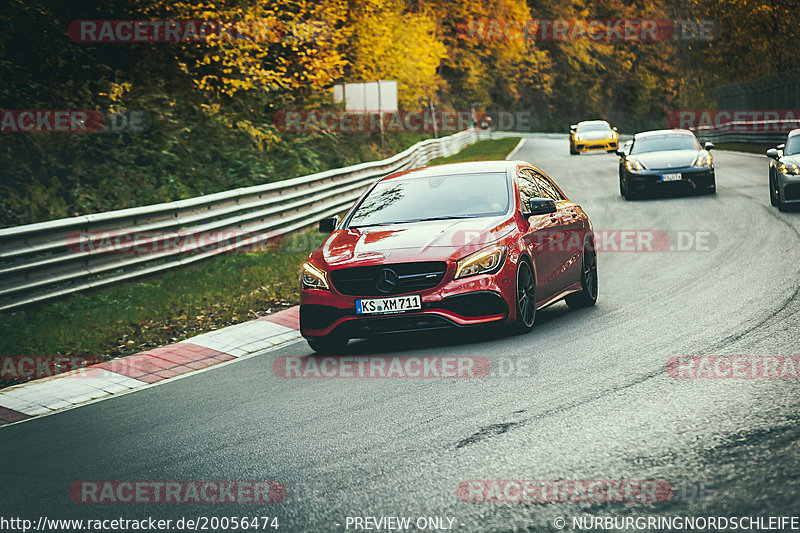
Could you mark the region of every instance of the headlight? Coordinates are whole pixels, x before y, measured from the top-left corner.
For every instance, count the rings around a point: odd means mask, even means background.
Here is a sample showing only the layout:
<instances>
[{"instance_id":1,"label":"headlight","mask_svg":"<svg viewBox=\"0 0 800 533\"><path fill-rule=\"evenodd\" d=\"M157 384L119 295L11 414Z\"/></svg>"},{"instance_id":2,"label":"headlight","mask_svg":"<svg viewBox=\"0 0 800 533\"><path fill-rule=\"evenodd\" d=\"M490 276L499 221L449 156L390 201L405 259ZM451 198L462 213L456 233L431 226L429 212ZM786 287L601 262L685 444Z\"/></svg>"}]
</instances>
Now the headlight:
<instances>
[{"instance_id":1,"label":"headlight","mask_svg":"<svg viewBox=\"0 0 800 533\"><path fill-rule=\"evenodd\" d=\"M325 272L315 267L308 262L303 263L303 272L301 277L301 281L303 288L314 288L327 290L330 288L326 278L327 277Z\"/></svg>"},{"instance_id":2,"label":"headlight","mask_svg":"<svg viewBox=\"0 0 800 533\"><path fill-rule=\"evenodd\" d=\"M639 171L643 170L643 166L640 162L636 160L631 160L629 159L625 161L625 166L628 171Z\"/></svg>"},{"instance_id":3,"label":"headlight","mask_svg":"<svg viewBox=\"0 0 800 533\"><path fill-rule=\"evenodd\" d=\"M712 167L712 157L710 153L706 151L702 151L697 157L693 164L694 167Z\"/></svg>"},{"instance_id":4,"label":"headlight","mask_svg":"<svg viewBox=\"0 0 800 533\"><path fill-rule=\"evenodd\" d=\"M615 132L611 132L608 134L608 138L610 139L614 139L616 137L616 133Z\"/></svg>"},{"instance_id":5,"label":"headlight","mask_svg":"<svg viewBox=\"0 0 800 533\"><path fill-rule=\"evenodd\" d=\"M791 163L787 165L786 163L781 163L779 168L781 172L785 175L800 175L800 168L797 164Z\"/></svg>"},{"instance_id":6,"label":"headlight","mask_svg":"<svg viewBox=\"0 0 800 533\"><path fill-rule=\"evenodd\" d=\"M454 279L457 279L478 274L489 273L498 270L503 263L505 257L506 247L503 245L494 245L474 253L458 261Z\"/></svg>"},{"instance_id":7,"label":"headlight","mask_svg":"<svg viewBox=\"0 0 800 533\"><path fill-rule=\"evenodd\" d=\"M581 142L584 140L583 136L579 135L576 135L575 138L576 141Z\"/></svg>"}]
</instances>

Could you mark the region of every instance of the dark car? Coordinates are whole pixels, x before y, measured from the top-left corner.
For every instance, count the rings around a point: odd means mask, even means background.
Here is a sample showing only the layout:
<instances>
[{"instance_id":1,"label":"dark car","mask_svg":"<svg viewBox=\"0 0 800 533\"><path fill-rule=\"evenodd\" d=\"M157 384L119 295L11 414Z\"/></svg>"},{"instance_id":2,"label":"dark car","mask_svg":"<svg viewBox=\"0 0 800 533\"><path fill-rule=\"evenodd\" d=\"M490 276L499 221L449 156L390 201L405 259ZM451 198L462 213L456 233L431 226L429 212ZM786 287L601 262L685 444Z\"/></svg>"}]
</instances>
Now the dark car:
<instances>
[{"instance_id":1,"label":"dark car","mask_svg":"<svg viewBox=\"0 0 800 533\"><path fill-rule=\"evenodd\" d=\"M642 132L635 135L629 149L625 150L620 149L616 152L620 157L619 178L621 195L628 200L648 193L669 192L693 192L713 194L716 190L714 165L712 156L709 151L715 147L712 143L706 143L703 147L691 131L677 129Z\"/></svg>"},{"instance_id":2,"label":"dark car","mask_svg":"<svg viewBox=\"0 0 800 533\"><path fill-rule=\"evenodd\" d=\"M581 207L570 201L553 181L539 169L522 161L494 161L443 165L398 173L378 180L352 207L340 223L334 218L321 221L319 230L332 233L305 261L301 281L300 330L314 350L322 353L343 350L349 339L400 332L468 327L489 324L507 324L522 332L531 330L537 310L565 298L570 307L592 306L596 301L598 284L592 225Z\"/></svg>"},{"instance_id":3,"label":"dark car","mask_svg":"<svg viewBox=\"0 0 800 533\"><path fill-rule=\"evenodd\" d=\"M771 205L776 206L782 211L793 205L800 205L800 129L795 129L789 133L786 143L778 146L777 148L768 150L766 154L770 159L769 172L770 198Z\"/></svg>"}]
</instances>

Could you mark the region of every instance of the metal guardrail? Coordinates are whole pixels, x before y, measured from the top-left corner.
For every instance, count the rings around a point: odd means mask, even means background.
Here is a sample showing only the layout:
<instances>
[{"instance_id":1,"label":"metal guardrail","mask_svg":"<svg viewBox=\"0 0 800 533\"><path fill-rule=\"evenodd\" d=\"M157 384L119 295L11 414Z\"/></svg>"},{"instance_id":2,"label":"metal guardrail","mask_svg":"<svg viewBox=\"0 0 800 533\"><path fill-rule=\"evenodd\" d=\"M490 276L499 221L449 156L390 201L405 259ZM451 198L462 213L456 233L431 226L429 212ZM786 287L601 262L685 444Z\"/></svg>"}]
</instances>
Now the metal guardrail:
<instances>
[{"instance_id":1,"label":"metal guardrail","mask_svg":"<svg viewBox=\"0 0 800 533\"><path fill-rule=\"evenodd\" d=\"M767 144L777 145L785 142L789 131L796 126L796 121L774 120L768 121L742 121L726 123L718 127L702 126L692 130L702 142L724 143Z\"/></svg>"},{"instance_id":2,"label":"metal guardrail","mask_svg":"<svg viewBox=\"0 0 800 533\"><path fill-rule=\"evenodd\" d=\"M478 140L490 138L493 134L480 130L467 130L447 137L425 140L390 158L262 185L243 188L178 201L0 229L0 311L6 311L68 294L183 266L224 252L239 250L265 243L271 239L312 225L319 219L339 213L348 208L374 180L394 172L424 166L432 159L452 155ZM217 242L212 249L206 249L203 242L192 243L192 237L218 232L231 236L229 241ZM166 246L179 238L182 244L179 248ZM125 252L120 253L119 242L125 242Z\"/></svg>"}]
</instances>

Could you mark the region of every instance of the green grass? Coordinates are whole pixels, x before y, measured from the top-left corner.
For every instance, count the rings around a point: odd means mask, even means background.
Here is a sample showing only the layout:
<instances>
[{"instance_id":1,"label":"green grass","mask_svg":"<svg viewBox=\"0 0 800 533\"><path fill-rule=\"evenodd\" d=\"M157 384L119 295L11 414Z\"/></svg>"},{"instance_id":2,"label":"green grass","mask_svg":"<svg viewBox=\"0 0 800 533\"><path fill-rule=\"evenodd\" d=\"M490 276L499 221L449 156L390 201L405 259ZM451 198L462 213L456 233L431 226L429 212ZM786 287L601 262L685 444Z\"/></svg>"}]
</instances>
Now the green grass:
<instances>
[{"instance_id":1,"label":"green grass","mask_svg":"<svg viewBox=\"0 0 800 533\"><path fill-rule=\"evenodd\" d=\"M77 294L11 313L4 313L0 322L0 356L63 356L94 360L104 360L132 354L161 345L177 342L202 333L269 314L299 303L299 277L303 259L324 240L325 236L315 231L307 231L292 236L264 251L245 253L227 253L182 269ZM481 141L448 158L441 158L430 163L440 163L502 159L519 143L519 137ZM10 385L13 381L0 379L0 387Z\"/></svg>"},{"instance_id":2,"label":"green grass","mask_svg":"<svg viewBox=\"0 0 800 533\"><path fill-rule=\"evenodd\" d=\"M0 321L0 356L64 356L104 360L139 352L149 348L178 341L215 329L256 318L296 304L299 300L299 278L302 261L325 239L324 235L313 230L294 235L267 250L247 253L225 253L192 266L136 281L132 281L73 295L35 307L3 315ZM7 386L12 382L0 380L0 386Z\"/></svg>"},{"instance_id":3,"label":"green grass","mask_svg":"<svg viewBox=\"0 0 800 533\"><path fill-rule=\"evenodd\" d=\"M464 148L458 153L448 157L438 158L431 160L429 165L436 165L448 163L453 163L473 161L481 161L502 160L514 149L521 139L520 137L508 137L506 138L480 141Z\"/></svg>"}]
</instances>

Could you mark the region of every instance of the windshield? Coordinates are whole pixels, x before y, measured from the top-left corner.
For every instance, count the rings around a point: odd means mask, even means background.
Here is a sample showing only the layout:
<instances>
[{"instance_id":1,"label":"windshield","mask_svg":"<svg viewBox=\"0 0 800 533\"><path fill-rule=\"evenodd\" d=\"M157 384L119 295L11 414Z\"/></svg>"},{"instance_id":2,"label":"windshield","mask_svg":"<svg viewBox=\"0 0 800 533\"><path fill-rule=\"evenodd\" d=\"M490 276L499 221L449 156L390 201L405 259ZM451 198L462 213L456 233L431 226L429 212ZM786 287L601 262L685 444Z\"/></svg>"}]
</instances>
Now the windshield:
<instances>
[{"instance_id":1,"label":"windshield","mask_svg":"<svg viewBox=\"0 0 800 533\"><path fill-rule=\"evenodd\" d=\"M379 182L359 206L349 222L349 227L380 225L438 219L463 218L472 218L505 214L509 206L509 192L506 174L497 172L423 177L415 177L407 179L393 179Z\"/></svg>"},{"instance_id":2,"label":"windshield","mask_svg":"<svg viewBox=\"0 0 800 533\"><path fill-rule=\"evenodd\" d=\"M784 155L793 155L800 154L800 135L795 135L787 140L786 145L784 149Z\"/></svg>"},{"instance_id":3,"label":"windshield","mask_svg":"<svg viewBox=\"0 0 800 533\"><path fill-rule=\"evenodd\" d=\"M580 124L577 129L579 133L599 131L610 131L610 126L605 123L591 123L587 124Z\"/></svg>"},{"instance_id":4,"label":"windshield","mask_svg":"<svg viewBox=\"0 0 800 533\"><path fill-rule=\"evenodd\" d=\"M663 135L653 135L635 139L632 148L631 154L637 154L660 151L681 150L700 150L701 148L697 140L693 135L681 134L665 134Z\"/></svg>"}]
</instances>

